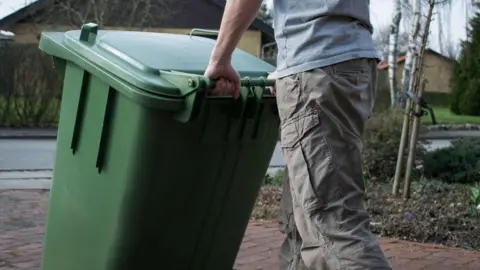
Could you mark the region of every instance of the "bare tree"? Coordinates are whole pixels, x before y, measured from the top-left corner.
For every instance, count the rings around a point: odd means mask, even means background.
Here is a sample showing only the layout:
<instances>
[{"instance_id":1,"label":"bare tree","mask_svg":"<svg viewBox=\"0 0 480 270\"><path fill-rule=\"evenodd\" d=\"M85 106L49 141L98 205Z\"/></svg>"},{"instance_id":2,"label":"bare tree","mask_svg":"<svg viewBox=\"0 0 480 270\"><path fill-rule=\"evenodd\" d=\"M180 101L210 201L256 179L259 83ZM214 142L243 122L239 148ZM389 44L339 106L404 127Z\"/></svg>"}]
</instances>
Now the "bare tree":
<instances>
[{"instance_id":1,"label":"bare tree","mask_svg":"<svg viewBox=\"0 0 480 270\"><path fill-rule=\"evenodd\" d=\"M42 13L38 20L43 23L51 23L57 25L69 25L77 28L81 25L90 22L97 23L100 27L105 26L114 26L130 28L136 27L139 28L148 27L153 24L157 25L163 21L180 12L183 6L187 2L184 0L66 0L60 1L50 0L47 10Z\"/></svg>"},{"instance_id":2,"label":"bare tree","mask_svg":"<svg viewBox=\"0 0 480 270\"><path fill-rule=\"evenodd\" d=\"M452 1L449 1L437 10L437 16L436 16L438 28L438 42L440 53L452 59L456 59L459 52L458 48L459 48L458 44L455 44L453 40L450 39L451 35L451 27L450 29L452 10L453 10ZM464 5L468 5L471 0L461 0ZM468 22L468 18L466 21Z\"/></svg>"},{"instance_id":3,"label":"bare tree","mask_svg":"<svg viewBox=\"0 0 480 270\"><path fill-rule=\"evenodd\" d=\"M381 56L382 60L388 60L389 49L390 26L381 26L376 28L373 37L374 46L377 53ZM408 48L408 33L403 31L399 33L397 44L397 49L398 55L400 55L407 52Z\"/></svg>"},{"instance_id":4,"label":"bare tree","mask_svg":"<svg viewBox=\"0 0 480 270\"><path fill-rule=\"evenodd\" d=\"M438 39L439 49L440 53L441 53L445 55L446 53L446 45L444 41L445 35L448 37L450 33L450 17L448 13L452 11L452 8L451 1L447 1L449 2L445 4L445 8L438 9L436 13L438 29ZM441 27L444 25L445 23L445 27Z\"/></svg>"},{"instance_id":5,"label":"bare tree","mask_svg":"<svg viewBox=\"0 0 480 270\"><path fill-rule=\"evenodd\" d=\"M458 44L456 44L451 40L447 40L443 41L443 47L442 54L446 56L451 59L457 59L459 55L460 51Z\"/></svg>"},{"instance_id":6,"label":"bare tree","mask_svg":"<svg viewBox=\"0 0 480 270\"><path fill-rule=\"evenodd\" d=\"M388 63L389 81L390 87L391 107L394 107L396 105L397 89L397 69L398 65L397 61L398 57L398 44L399 28L402 16L401 0L394 0L395 7L393 17L390 28L389 47Z\"/></svg>"},{"instance_id":7,"label":"bare tree","mask_svg":"<svg viewBox=\"0 0 480 270\"><path fill-rule=\"evenodd\" d=\"M453 0L450 0L437 7L437 20L439 32L438 37L438 43L440 47L440 53L453 59L457 59L459 52L459 46L450 39L451 33L451 19L453 8ZM475 2L479 2L476 0L456 0L462 5L465 11L465 15L466 21L465 29L468 37L468 28L469 20L468 20L475 9Z\"/></svg>"}]
</instances>

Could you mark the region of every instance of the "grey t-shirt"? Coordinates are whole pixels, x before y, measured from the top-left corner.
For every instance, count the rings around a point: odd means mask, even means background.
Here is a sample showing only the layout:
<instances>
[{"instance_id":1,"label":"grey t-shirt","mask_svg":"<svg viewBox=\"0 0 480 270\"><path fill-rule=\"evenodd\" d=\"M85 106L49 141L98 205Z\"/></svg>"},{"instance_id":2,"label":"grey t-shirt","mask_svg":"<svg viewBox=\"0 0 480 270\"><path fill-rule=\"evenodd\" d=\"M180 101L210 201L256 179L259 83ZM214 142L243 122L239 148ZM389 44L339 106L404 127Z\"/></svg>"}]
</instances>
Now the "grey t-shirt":
<instances>
[{"instance_id":1,"label":"grey t-shirt","mask_svg":"<svg viewBox=\"0 0 480 270\"><path fill-rule=\"evenodd\" d=\"M273 0L275 36L278 48L276 78L280 78L289 75L357 58L378 58L372 40L373 28L370 21L369 8L369 0Z\"/></svg>"}]
</instances>

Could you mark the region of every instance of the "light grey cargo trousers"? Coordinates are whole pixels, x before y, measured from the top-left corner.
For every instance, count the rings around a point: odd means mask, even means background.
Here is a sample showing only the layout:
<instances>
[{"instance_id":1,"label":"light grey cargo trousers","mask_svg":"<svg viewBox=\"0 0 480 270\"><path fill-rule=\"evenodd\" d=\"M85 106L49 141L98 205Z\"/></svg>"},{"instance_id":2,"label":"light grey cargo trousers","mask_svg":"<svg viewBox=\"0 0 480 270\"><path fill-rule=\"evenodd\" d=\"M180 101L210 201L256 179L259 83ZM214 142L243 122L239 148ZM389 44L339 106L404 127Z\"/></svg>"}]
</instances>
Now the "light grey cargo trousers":
<instances>
[{"instance_id":1,"label":"light grey cargo trousers","mask_svg":"<svg viewBox=\"0 0 480 270\"><path fill-rule=\"evenodd\" d=\"M281 230L286 236L280 252L281 270L392 270L375 237L369 229L370 218L364 206L364 187L361 158L363 132L365 123L370 116L375 98L376 73L376 60L362 58L304 72L278 79L276 83L277 100L281 122L281 142L287 169L284 180L284 187L279 220Z\"/></svg>"}]
</instances>

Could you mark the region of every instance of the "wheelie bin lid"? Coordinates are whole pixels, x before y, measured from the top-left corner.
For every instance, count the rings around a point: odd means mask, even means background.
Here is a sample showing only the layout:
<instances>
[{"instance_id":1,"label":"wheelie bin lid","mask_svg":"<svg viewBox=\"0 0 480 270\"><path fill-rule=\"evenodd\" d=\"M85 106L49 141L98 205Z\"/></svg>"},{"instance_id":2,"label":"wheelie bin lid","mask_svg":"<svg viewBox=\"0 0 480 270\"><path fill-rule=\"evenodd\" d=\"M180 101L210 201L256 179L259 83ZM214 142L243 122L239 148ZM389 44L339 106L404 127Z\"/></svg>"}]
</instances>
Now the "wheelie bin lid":
<instances>
[{"instance_id":1,"label":"wheelie bin lid","mask_svg":"<svg viewBox=\"0 0 480 270\"><path fill-rule=\"evenodd\" d=\"M216 42L209 38L183 34L176 34L111 30L98 30L98 25L90 23L83 26L81 30L68 31L63 33L53 32L43 32L39 48L48 54L62 58L66 58L67 54L60 52L67 49L72 52L67 60L79 64L83 61L88 61L135 86L146 91L173 97L180 95L177 88L172 86L162 75L162 71L170 71L193 74L203 75L208 63L211 52ZM232 64L242 77L258 77L265 76L274 71L275 67L244 51L236 48L232 57Z\"/></svg>"}]
</instances>

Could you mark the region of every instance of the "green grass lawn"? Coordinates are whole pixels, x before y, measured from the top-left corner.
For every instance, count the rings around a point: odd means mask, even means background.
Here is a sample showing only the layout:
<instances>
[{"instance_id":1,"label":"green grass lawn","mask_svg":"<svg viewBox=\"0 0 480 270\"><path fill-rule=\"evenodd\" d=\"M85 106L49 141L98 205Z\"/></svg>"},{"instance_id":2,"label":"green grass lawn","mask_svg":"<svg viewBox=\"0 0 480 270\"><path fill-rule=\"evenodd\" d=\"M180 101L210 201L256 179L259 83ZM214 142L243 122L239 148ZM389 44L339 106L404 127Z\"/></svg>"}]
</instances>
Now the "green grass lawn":
<instances>
[{"instance_id":1,"label":"green grass lawn","mask_svg":"<svg viewBox=\"0 0 480 270\"><path fill-rule=\"evenodd\" d=\"M480 124L480 116L474 116L456 115L451 112L449 108L435 107L437 108L433 108L434 112L437 122L437 124ZM424 124L430 125L432 124L430 115L422 117L422 119Z\"/></svg>"}]
</instances>

